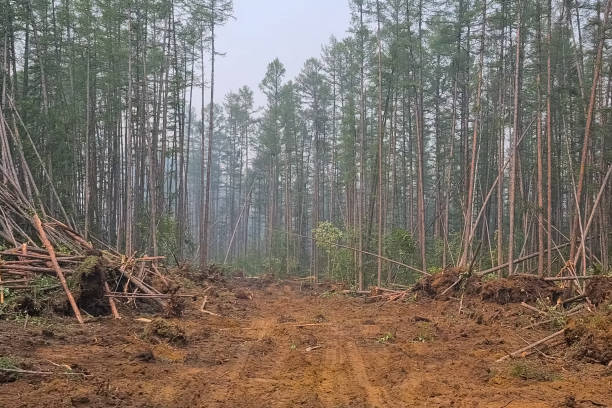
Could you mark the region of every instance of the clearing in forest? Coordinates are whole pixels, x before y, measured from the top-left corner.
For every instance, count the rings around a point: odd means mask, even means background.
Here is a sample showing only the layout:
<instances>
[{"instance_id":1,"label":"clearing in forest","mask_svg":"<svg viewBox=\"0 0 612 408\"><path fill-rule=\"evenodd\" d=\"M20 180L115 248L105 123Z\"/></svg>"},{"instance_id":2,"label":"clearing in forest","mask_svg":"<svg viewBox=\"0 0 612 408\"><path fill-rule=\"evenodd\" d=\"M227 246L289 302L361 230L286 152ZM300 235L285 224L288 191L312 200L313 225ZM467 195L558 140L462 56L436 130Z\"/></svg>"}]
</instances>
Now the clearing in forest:
<instances>
[{"instance_id":1,"label":"clearing in forest","mask_svg":"<svg viewBox=\"0 0 612 408\"><path fill-rule=\"evenodd\" d=\"M365 302L363 298L351 297L327 285L314 286L293 281L278 282L262 279L237 279L206 289L192 289L198 295L207 289L205 306L201 300L188 300L186 310L180 319L122 313L123 319L90 318L83 327L72 318L55 317L0 321L1 366L48 373L42 374L3 372L0 376L0 407L401 407L602 407L612 405L612 374L606 365L575 357L576 347L568 347L563 338L497 364L495 360L553 332L548 323L524 329L542 317L519 304L488 303L473 295L431 299L424 290L411 292L400 301ZM610 314L602 313L607 325L608 332Z\"/></svg>"}]
</instances>

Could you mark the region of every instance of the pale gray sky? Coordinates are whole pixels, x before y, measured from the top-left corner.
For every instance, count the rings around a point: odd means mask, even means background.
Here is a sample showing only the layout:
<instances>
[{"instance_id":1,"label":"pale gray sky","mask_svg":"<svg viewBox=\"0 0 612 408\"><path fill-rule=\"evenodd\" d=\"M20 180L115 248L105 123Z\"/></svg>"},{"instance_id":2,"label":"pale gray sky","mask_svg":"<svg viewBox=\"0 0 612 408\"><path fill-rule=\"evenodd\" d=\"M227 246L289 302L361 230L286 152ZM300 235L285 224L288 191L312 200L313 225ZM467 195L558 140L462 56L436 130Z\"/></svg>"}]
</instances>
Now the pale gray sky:
<instances>
[{"instance_id":1,"label":"pale gray sky","mask_svg":"<svg viewBox=\"0 0 612 408\"><path fill-rule=\"evenodd\" d=\"M234 12L235 20L231 20L218 31L217 42L218 51L227 54L217 60L215 102L221 103L227 92L236 90L246 84L254 90L256 105L263 105L265 100L259 89L259 84L264 76L268 64L277 56L287 69L286 80L294 78L300 71L307 58L320 56L321 46L327 42L332 34L339 39L345 37L350 20L349 0L234 0Z\"/></svg>"}]
</instances>

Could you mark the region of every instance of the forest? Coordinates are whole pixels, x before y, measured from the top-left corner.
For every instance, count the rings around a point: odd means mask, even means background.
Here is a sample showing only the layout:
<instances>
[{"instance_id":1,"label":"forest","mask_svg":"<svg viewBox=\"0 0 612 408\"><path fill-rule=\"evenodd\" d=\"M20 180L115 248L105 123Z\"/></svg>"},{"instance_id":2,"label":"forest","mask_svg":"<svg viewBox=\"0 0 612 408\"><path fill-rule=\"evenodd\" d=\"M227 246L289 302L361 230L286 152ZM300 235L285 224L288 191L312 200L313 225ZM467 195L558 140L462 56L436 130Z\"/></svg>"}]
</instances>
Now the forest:
<instances>
[{"instance_id":1,"label":"forest","mask_svg":"<svg viewBox=\"0 0 612 408\"><path fill-rule=\"evenodd\" d=\"M19 376L55 374L59 366L43 368L15 350L29 350L27 322L52 310L49 330L42 322L42 335L59 342L58 313L85 323L103 314L124 317L120 326L96 326L82 336L105 336L117 360L124 330L133 331L144 322L128 323L125 317L160 312L165 318L142 317L156 342L152 350L130 343L139 359L163 359L220 377L227 362L190 361L194 352L212 357L225 351L247 362L283 346L283 371L332 362L321 335L335 344L333 354L357 380L341 385L336 399L319 396L337 389L333 372L303 374L292 394L265 390L266 383L243 381L253 371L264 379L271 366L236 367L225 386L238 386L244 398L221 393L219 383L199 389L213 400L182 400L179 394L194 387L178 366L173 378L180 387L153 403L158 374L148 373L143 381L147 400L140 400L132 389L71 394L71 406L194 406L270 406L442 406L461 400L466 406L608 406L612 355L612 241L612 95L611 0L345 0L350 6L350 26L343 39L332 36L293 78L287 74L286 61L270 60L257 90L244 86L223 95L215 88L216 62L237 50L218 48L220 28L237 23L233 0L0 0L0 395L30 394L29 403L6 397L7 406L48 406L62 386L35 393ZM377 384L381 378L405 376L404 355L395 355L389 343L430 363L442 348L451 354L435 357L452 382L452 359L463 358L447 350L480 347L511 365L509 378L532 382L478 395L472 383L470 397L440 390L428 399L410 399L401 392L406 383ZM69 342L39 353L45 361L66 358L77 343ZM101 355L86 372L67 364L69 373L83 381L106 367ZM409 395L425 395L438 378L423 370L422 381ZM567 405L536 405L542 386ZM373 337L372 352L349 332L362 323L362 336ZM246 321L239 334L226 335L235 325L220 320L229 316ZM507 385L505 375L488 370L486 384ZM456 337L462 326L480 330L483 320L488 332ZM459 374L465 382L485 363L474 363ZM583 354L559 350L559 337L568 346L584 345ZM540 358L543 362L517 367L516 357ZM170 327L183 320L181 333L163 337ZM290 350L308 347L293 366ZM277 329L255 319L272 314ZM203 317L212 335L194 329ZM529 341L513 333L520 327L529 328ZM74 356L76 362L95 351L84 349ZM555 370L579 373L559 380ZM376 302L381 306L362 313L363 304ZM285 384L295 373L288 371L276 383ZM557 380L568 393L551 390ZM231 348L246 340L248 351ZM503 347L490 338L510 339ZM307 360L319 350L322 361ZM428 349L407 350L420 342ZM543 363L553 374L538 371ZM251 322L258 332L245 332ZM345 320L351 325L332 329ZM155 351L162 344L173 350Z\"/></svg>"},{"instance_id":2,"label":"forest","mask_svg":"<svg viewBox=\"0 0 612 408\"><path fill-rule=\"evenodd\" d=\"M40 198L79 229L126 253L161 254L204 265L212 262L245 265L281 276L296 274L339 279L359 285L412 279L413 271L364 254L368 251L429 272L451 265L467 265L480 243L477 264L482 268L501 266L523 256L539 254L519 270L552 275L569 261L580 271L609 270L610 189L603 189L610 161L609 120L611 66L604 34L610 6L601 2L572 3L455 1L443 4L400 1L352 2L352 27L346 39L331 38L318 57L307 60L297 78L286 78L282 61L271 61L260 86L267 99L266 107L254 107L253 90L244 87L226 95L214 94L215 28L231 19L231 1L212 2L29 2L25 8L9 2L3 6L2 95L5 127L19 134L28 132L40 156L30 175L41 185ZM31 146L25 146L25 160L36 161ZM569 251L560 254L555 247L569 242ZM8 112L12 106L19 112L21 120ZM325 242L340 243L353 249L330 246ZM45 170L56 192L46 183ZM591 238L582 249L582 236Z\"/></svg>"}]
</instances>

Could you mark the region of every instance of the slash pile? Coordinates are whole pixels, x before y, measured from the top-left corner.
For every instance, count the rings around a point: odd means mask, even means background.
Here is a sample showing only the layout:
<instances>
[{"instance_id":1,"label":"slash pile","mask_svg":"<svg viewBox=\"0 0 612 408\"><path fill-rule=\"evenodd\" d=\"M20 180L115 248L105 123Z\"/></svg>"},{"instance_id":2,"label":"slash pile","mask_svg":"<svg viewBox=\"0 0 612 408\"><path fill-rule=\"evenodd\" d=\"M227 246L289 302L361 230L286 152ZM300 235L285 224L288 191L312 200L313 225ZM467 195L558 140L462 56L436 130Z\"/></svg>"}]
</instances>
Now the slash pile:
<instances>
[{"instance_id":1,"label":"slash pile","mask_svg":"<svg viewBox=\"0 0 612 408\"><path fill-rule=\"evenodd\" d=\"M0 251L0 304L5 303L5 291L27 291L33 288L36 281L48 276L53 283L43 289L62 288L75 316L82 323L81 309L90 314L105 314L111 311L115 317L119 317L115 302L118 297L132 301L136 299L151 299L170 313L178 311L176 299L185 295L177 295L178 287L169 281L159 270L158 265L164 257L136 257L131 254L123 255L111 249L99 250L79 232L75 222L68 216L56 191L52 180L26 130L24 140L28 140L35 155L38 159L37 167L41 168L52 202L47 206L43 205L42 194L36 183L25 157L22 139L8 124L4 112L0 108L0 248L8 244L9 248ZM58 215L64 222L53 217L52 213Z\"/></svg>"}]
</instances>

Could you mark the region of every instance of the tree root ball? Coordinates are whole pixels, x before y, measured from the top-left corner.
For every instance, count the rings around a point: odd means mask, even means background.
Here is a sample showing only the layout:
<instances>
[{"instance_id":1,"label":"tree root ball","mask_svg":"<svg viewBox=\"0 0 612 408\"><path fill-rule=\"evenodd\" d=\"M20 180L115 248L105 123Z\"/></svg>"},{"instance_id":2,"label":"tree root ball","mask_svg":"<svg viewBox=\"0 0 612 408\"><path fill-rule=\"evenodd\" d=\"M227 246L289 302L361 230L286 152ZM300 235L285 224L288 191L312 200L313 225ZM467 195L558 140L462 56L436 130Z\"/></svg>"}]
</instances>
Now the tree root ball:
<instances>
[{"instance_id":1,"label":"tree root ball","mask_svg":"<svg viewBox=\"0 0 612 408\"><path fill-rule=\"evenodd\" d=\"M543 280L537 277L521 276L505 278L488 281L482 286L481 293L482 300L501 304L528 302L532 302L541 299L549 299L553 304L563 294L563 290L554 284Z\"/></svg>"},{"instance_id":2,"label":"tree root ball","mask_svg":"<svg viewBox=\"0 0 612 408\"><path fill-rule=\"evenodd\" d=\"M612 311L605 312L600 312L580 318L570 319L566 326L565 335L565 341L570 347L570 355L575 359L607 364L612 360Z\"/></svg>"},{"instance_id":3,"label":"tree root ball","mask_svg":"<svg viewBox=\"0 0 612 408\"><path fill-rule=\"evenodd\" d=\"M71 290L79 308L84 310L92 316L101 316L110 314L110 308L108 300L105 296L106 293L104 283L106 279L105 268L101 257L93 255L86 258L77 269L74 275L70 277L69 282Z\"/></svg>"},{"instance_id":4,"label":"tree root ball","mask_svg":"<svg viewBox=\"0 0 612 408\"><path fill-rule=\"evenodd\" d=\"M600 276L595 278L588 281L585 288L585 293L592 303L597 306L604 303L609 300L612 300L612 278L607 276Z\"/></svg>"}]
</instances>

